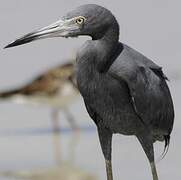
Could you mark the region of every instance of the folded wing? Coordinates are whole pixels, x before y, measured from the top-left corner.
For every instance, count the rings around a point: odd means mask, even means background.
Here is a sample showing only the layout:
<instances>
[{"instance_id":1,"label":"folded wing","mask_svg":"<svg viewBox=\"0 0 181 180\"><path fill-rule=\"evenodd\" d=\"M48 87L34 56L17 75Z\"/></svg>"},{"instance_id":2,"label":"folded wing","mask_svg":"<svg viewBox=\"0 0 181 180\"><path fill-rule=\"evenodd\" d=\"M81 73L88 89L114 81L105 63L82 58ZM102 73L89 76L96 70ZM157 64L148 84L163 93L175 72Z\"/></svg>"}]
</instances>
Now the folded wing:
<instances>
[{"instance_id":1,"label":"folded wing","mask_svg":"<svg viewBox=\"0 0 181 180\"><path fill-rule=\"evenodd\" d=\"M135 111L140 118L141 121L153 131L161 133L164 135L170 134L172 130L174 117L174 113L172 100L169 89L166 82L167 78L163 73L161 68L141 54L129 47L123 44L124 48L123 51L110 68L108 72L110 75L119 81L125 81L127 84Z\"/></svg>"}]
</instances>

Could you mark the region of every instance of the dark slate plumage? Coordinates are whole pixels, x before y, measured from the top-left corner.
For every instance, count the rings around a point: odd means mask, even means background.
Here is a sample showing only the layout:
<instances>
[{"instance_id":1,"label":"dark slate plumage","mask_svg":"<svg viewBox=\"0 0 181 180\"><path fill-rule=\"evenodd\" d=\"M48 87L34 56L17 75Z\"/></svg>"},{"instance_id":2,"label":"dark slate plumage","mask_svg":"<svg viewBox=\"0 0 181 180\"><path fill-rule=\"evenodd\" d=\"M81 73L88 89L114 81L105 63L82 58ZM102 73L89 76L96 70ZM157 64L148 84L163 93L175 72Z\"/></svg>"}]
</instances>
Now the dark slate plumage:
<instances>
[{"instance_id":1,"label":"dark slate plumage","mask_svg":"<svg viewBox=\"0 0 181 180\"><path fill-rule=\"evenodd\" d=\"M138 52L134 50L126 45L123 45L124 49L120 55L117 59L112 65L108 73L118 80L123 80L127 83L134 107L136 112L140 117L146 125L147 125L152 129L153 137L159 136L170 135L171 131L172 131L174 115L172 99L166 82L166 76L162 73L162 68L157 65L153 62ZM154 140L159 140L158 138Z\"/></svg>"},{"instance_id":2,"label":"dark slate plumage","mask_svg":"<svg viewBox=\"0 0 181 180\"><path fill-rule=\"evenodd\" d=\"M119 41L119 26L117 20L110 11L100 6L91 4L81 6L65 15L61 20L47 27L23 37L8 45L9 47L19 45L21 40L25 41L38 36L38 38L61 36L62 37L73 37L81 35L87 35L92 37L92 40L88 40L80 49L77 54L76 74L78 87L84 99L88 113L97 125L99 137L103 153L106 161L107 179L112 180L111 149L112 133L120 133L126 135L135 135L141 144L149 160L153 176L153 180L158 180L155 164L154 156L153 143L158 140L161 141L165 140L168 147L171 132L173 127L174 115L173 102L166 81L167 79L159 66L138 52Z\"/></svg>"}]
</instances>

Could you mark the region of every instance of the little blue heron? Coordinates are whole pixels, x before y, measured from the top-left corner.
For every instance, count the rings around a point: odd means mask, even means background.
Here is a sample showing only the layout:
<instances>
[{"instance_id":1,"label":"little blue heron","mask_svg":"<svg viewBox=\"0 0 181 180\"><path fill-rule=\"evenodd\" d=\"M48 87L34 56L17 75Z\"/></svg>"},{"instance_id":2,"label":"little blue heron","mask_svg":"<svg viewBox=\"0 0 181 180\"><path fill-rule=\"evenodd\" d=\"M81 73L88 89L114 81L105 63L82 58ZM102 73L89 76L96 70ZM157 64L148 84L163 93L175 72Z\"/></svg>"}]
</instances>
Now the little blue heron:
<instances>
[{"instance_id":1,"label":"little blue heron","mask_svg":"<svg viewBox=\"0 0 181 180\"><path fill-rule=\"evenodd\" d=\"M78 87L84 99L85 105L90 116L94 121L97 126L100 142L105 159L106 164L107 178L109 180L113 179L112 171L111 152L112 137L113 133L118 133L126 135L135 135L141 144L149 160L152 172L153 180L158 180L154 157L153 143L156 141L165 141L165 152L169 146L170 135L173 127L174 115L174 111L173 104L169 89L166 82L167 78L162 71L162 68L135 50L119 41L119 25L113 14L105 8L94 4L87 4L79 7L63 16L60 20L46 27L28 34L18 39L4 48L16 46L36 40L51 37L76 37L80 35L87 35L93 38L89 40L80 48L77 54L76 75Z\"/></svg>"},{"instance_id":2,"label":"little blue heron","mask_svg":"<svg viewBox=\"0 0 181 180\"><path fill-rule=\"evenodd\" d=\"M62 64L52 68L38 76L34 79L25 85L22 86L14 89L1 92L0 93L0 100L8 100L16 103L23 104L39 105L42 106L42 105L50 107L52 111L51 114L53 125L54 132L58 132L60 128L59 129L58 120L58 114L60 110L62 110L66 116L67 119L71 127L74 131L78 130L78 128L73 117L69 111L69 107L72 102L79 96L79 93L75 84L75 80L74 65L73 63L65 63L63 64Z\"/></svg>"}]
</instances>

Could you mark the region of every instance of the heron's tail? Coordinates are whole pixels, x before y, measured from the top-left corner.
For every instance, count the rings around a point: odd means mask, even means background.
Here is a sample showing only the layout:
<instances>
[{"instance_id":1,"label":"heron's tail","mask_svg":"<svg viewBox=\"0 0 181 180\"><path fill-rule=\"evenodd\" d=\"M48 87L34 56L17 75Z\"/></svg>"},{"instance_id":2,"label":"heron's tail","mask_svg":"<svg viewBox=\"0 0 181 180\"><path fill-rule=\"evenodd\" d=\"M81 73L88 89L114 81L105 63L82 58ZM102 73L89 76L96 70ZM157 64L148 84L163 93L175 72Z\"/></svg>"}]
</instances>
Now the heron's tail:
<instances>
[{"instance_id":1,"label":"heron's tail","mask_svg":"<svg viewBox=\"0 0 181 180\"><path fill-rule=\"evenodd\" d=\"M12 97L14 95L16 95L20 93L22 91L20 89L17 89L8 91L0 92L0 98L4 99Z\"/></svg>"},{"instance_id":2,"label":"heron's tail","mask_svg":"<svg viewBox=\"0 0 181 180\"><path fill-rule=\"evenodd\" d=\"M164 135L164 139L165 143L164 150L160 157L157 161L158 162L162 160L166 155L168 153L170 142L170 134L166 135Z\"/></svg>"},{"instance_id":3,"label":"heron's tail","mask_svg":"<svg viewBox=\"0 0 181 180\"><path fill-rule=\"evenodd\" d=\"M169 149L170 141L170 135L166 135L164 136L165 142L164 151L162 155L162 159L165 157Z\"/></svg>"}]
</instances>

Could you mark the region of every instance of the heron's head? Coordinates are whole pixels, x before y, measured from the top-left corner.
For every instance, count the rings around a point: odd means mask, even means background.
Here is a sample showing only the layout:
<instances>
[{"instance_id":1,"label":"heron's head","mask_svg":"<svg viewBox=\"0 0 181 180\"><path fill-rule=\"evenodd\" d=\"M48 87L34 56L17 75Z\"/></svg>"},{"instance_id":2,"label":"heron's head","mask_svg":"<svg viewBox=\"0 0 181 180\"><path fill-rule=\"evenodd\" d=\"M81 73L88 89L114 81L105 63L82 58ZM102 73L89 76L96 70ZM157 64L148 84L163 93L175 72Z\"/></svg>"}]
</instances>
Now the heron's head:
<instances>
[{"instance_id":1,"label":"heron's head","mask_svg":"<svg viewBox=\"0 0 181 180\"><path fill-rule=\"evenodd\" d=\"M103 37L107 30L114 25L115 27L119 29L119 27L115 18L110 11L103 7L93 4L87 4L79 7L74 10L69 12L59 20L56 22L50 25L30 33L16 40L5 47L6 48L17 46L23 44L28 43L35 40L48 38L55 37L76 37L82 35L84 35L91 36L93 40Z\"/></svg>"}]
</instances>

